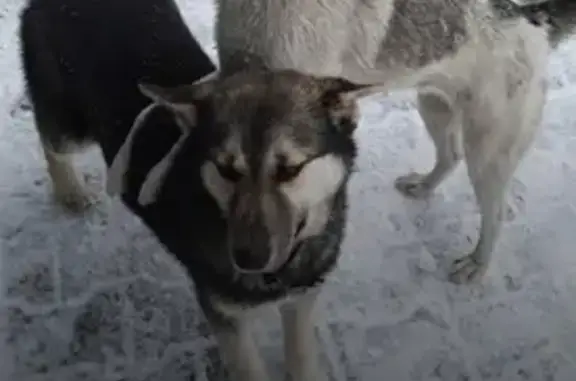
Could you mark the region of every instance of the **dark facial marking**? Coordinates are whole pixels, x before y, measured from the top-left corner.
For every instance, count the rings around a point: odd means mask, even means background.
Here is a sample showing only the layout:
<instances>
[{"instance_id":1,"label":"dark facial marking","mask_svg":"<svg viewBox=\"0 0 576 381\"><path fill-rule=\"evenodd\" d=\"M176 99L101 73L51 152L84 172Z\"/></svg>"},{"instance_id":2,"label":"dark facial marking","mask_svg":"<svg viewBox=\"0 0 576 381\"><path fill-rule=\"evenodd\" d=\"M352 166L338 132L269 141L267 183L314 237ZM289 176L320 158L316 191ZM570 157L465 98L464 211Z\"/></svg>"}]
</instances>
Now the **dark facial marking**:
<instances>
[{"instance_id":1,"label":"dark facial marking","mask_svg":"<svg viewBox=\"0 0 576 381\"><path fill-rule=\"evenodd\" d=\"M241 172L236 169L233 165L229 164L220 164L216 162L214 162L215 165L221 177L230 182L235 183L239 182L244 176Z\"/></svg>"},{"instance_id":2,"label":"dark facial marking","mask_svg":"<svg viewBox=\"0 0 576 381\"><path fill-rule=\"evenodd\" d=\"M276 167L274 175L274 181L279 183L283 183L291 181L297 177L305 166L310 160L306 160L300 163L294 164L290 163L285 155L278 155Z\"/></svg>"}]
</instances>

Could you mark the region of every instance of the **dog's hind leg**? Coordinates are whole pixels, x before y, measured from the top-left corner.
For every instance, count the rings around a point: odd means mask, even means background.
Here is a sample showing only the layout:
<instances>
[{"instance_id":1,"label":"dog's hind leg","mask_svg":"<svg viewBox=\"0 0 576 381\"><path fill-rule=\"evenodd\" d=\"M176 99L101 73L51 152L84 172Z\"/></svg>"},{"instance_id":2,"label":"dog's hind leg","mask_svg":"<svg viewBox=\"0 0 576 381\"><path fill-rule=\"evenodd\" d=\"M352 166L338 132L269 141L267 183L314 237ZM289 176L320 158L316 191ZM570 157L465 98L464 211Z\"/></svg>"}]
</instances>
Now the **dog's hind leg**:
<instances>
[{"instance_id":1,"label":"dog's hind leg","mask_svg":"<svg viewBox=\"0 0 576 381\"><path fill-rule=\"evenodd\" d=\"M323 381L328 378L320 372L317 345L313 315L315 302L319 291L314 290L304 295L300 296L294 301L290 301L280 307L282 322L284 333L284 340L285 356L289 375L291 381Z\"/></svg>"},{"instance_id":2,"label":"dog's hind leg","mask_svg":"<svg viewBox=\"0 0 576 381\"><path fill-rule=\"evenodd\" d=\"M495 84L491 87L478 88L471 96L469 107L465 112L464 129L464 147L469 176L474 189L481 215L481 223L479 237L476 247L471 254L455 261L450 276L454 283L465 283L479 280L486 272L500 232L505 209L505 194L515 170L532 142L540 124L545 95L543 72L535 68L531 76L520 81L507 82L501 78L503 84ZM515 89L506 88L512 85Z\"/></svg>"},{"instance_id":3,"label":"dog's hind leg","mask_svg":"<svg viewBox=\"0 0 576 381\"><path fill-rule=\"evenodd\" d=\"M80 212L86 209L96 201L97 197L93 192L88 189L83 180L78 175L75 170L72 162L73 156L73 152L63 149L54 149L53 145L42 141L42 146L47 165L47 169L53 186L53 191L55 199L70 211L75 212Z\"/></svg>"},{"instance_id":4,"label":"dog's hind leg","mask_svg":"<svg viewBox=\"0 0 576 381\"><path fill-rule=\"evenodd\" d=\"M34 115L36 127L40 137L40 141L47 165L47 170L52 183L54 199L70 212L77 213L84 211L98 200L98 196L86 186L84 179L76 171L73 164L74 155L93 142L89 135L89 127L80 113L75 110L74 105L63 102L60 97L54 96L50 97L42 92L47 90L35 88L30 93L33 104Z\"/></svg>"},{"instance_id":5,"label":"dog's hind leg","mask_svg":"<svg viewBox=\"0 0 576 381\"><path fill-rule=\"evenodd\" d=\"M45 43L42 23L27 11L22 15L21 32L22 58L27 88L27 94L31 103L36 126L46 161L48 172L52 182L54 195L57 201L72 212L79 212L85 209L96 200L96 196L85 187L83 179L79 178L75 172L72 163L73 148L85 145L91 140L90 128L82 114L75 106L73 97L66 97L65 87L60 70L59 60L49 48L50 44Z\"/></svg>"},{"instance_id":6,"label":"dog's hind leg","mask_svg":"<svg viewBox=\"0 0 576 381\"><path fill-rule=\"evenodd\" d=\"M418 108L427 130L435 145L436 153L436 160L433 168L428 174L412 173L398 177L395 182L396 189L409 198L425 198L455 169L462 157L462 147L460 110L455 106L451 96L436 88L421 88L418 93Z\"/></svg>"},{"instance_id":7,"label":"dog's hind leg","mask_svg":"<svg viewBox=\"0 0 576 381\"><path fill-rule=\"evenodd\" d=\"M97 200L97 195L87 187L83 179L76 173L73 163L74 154L84 146L89 145L91 140L87 136L82 118L72 112L71 108L65 108L58 102L51 102L44 98L40 99L32 96L35 121L45 159L47 164L47 170L52 183L54 198L69 211L77 213L85 210Z\"/></svg>"}]
</instances>

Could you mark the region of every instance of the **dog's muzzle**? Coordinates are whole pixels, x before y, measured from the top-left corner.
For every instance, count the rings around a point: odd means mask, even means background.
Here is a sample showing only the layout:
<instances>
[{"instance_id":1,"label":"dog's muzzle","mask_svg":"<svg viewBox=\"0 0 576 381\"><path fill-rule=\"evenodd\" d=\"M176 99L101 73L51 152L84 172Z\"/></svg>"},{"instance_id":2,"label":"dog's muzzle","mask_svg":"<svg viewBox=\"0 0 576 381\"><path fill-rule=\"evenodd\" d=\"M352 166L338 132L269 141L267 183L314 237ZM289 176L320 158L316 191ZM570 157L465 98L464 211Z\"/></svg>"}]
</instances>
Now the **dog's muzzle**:
<instances>
[{"instance_id":1,"label":"dog's muzzle","mask_svg":"<svg viewBox=\"0 0 576 381\"><path fill-rule=\"evenodd\" d=\"M304 219L299 222L294 234L290 238L289 242L279 242L274 245L274 236L269 240L262 241L259 245L241 246L236 246L231 249L231 257L234 268L237 272L247 274L268 274L277 272L291 263L297 255L302 245L302 241L299 236L306 224L306 220ZM280 237L279 241L283 241Z\"/></svg>"}]
</instances>

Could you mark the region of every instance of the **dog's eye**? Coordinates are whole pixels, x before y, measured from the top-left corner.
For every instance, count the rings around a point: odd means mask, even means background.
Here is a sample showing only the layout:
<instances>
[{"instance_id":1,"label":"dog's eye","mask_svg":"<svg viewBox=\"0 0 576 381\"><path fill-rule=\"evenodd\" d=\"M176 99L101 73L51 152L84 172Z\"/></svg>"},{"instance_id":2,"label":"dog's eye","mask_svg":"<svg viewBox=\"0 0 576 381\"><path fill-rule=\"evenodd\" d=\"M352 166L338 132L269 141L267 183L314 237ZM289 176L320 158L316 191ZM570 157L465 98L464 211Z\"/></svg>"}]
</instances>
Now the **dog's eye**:
<instances>
[{"instance_id":1,"label":"dog's eye","mask_svg":"<svg viewBox=\"0 0 576 381\"><path fill-rule=\"evenodd\" d=\"M243 176L244 175L231 165L224 165L216 163L214 163L221 177L230 182L236 183L237 182L243 177Z\"/></svg>"},{"instance_id":2,"label":"dog's eye","mask_svg":"<svg viewBox=\"0 0 576 381\"><path fill-rule=\"evenodd\" d=\"M275 176L276 181L281 182L287 182L291 181L298 176L298 175L304 167L305 163L297 165L282 165L277 168Z\"/></svg>"}]
</instances>

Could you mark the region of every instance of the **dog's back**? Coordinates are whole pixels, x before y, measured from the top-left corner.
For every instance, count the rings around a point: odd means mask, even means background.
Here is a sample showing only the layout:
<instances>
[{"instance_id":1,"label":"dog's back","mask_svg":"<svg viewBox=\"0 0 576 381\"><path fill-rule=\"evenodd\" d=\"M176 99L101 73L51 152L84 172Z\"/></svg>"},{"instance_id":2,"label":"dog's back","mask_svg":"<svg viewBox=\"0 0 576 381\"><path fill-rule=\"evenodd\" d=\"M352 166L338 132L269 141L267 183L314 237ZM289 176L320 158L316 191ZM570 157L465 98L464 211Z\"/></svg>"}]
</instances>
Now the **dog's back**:
<instances>
[{"instance_id":1,"label":"dog's back","mask_svg":"<svg viewBox=\"0 0 576 381\"><path fill-rule=\"evenodd\" d=\"M56 151L67 151L68 143L100 142L108 165L125 137L135 117L148 102L137 89L138 80L171 85L192 82L214 70L214 66L186 26L178 9L172 0L31 0L21 15L22 59L30 97L33 104L37 123L43 142Z\"/></svg>"}]
</instances>

